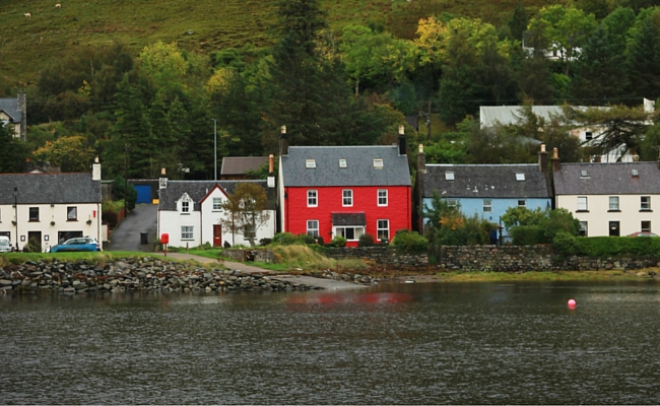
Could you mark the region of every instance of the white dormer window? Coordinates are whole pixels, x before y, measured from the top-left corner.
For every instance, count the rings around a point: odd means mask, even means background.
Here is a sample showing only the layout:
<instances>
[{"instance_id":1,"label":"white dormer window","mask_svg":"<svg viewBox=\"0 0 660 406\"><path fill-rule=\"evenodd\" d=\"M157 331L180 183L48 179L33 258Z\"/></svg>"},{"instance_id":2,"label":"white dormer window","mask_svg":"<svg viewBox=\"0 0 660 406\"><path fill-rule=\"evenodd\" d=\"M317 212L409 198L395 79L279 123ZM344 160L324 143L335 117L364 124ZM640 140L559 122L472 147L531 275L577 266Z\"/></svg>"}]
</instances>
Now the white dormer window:
<instances>
[{"instance_id":1,"label":"white dormer window","mask_svg":"<svg viewBox=\"0 0 660 406\"><path fill-rule=\"evenodd\" d=\"M184 213L189 213L190 211L190 206L188 201L182 201L181 204L181 212Z\"/></svg>"},{"instance_id":2,"label":"white dormer window","mask_svg":"<svg viewBox=\"0 0 660 406\"><path fill-rule=\"evenodd\" d=\"M383 169L383 160L381 159L374 159L373 161L373 165L375 169Z\"/></svg>"},{"instance_id":3,"label":"white dormer window","mask_svg":"<svg viewBox=\"0 0 660 406\"><path fill-rule=\"evenodd\" d=\"M346 168L347 166L346 159L339 159L339 167L342 168Z\"/></svg>"},{"instance_id":4,"label":"white dormer window","mask_svg":"<svg viewBox=\"0 0 660 406\"><path fill-rule=\"evenodd\" d=\"M446 172L445 173L445 179L448 180L455 180L454 172L450 171Z\"/></svg>"},{"instance_id":5,"label":"white dormer window","mask_svg":"<svg viewBox=\"0 0 660 406\"><path fill-rule=\"evenodd\" d=\"M179 207L181 214L190 214L193 202L189 195L185 192L180 199Z\"/></svg>"},{"instance_id":6,"label":"white dormer window","mask_svg":"<svg viewBox=\"0 0 660 406\"><path fill-rule=\"evenodd\" d=\"M581 170L581 175L579 175L583 178L589 177L588 176L587 170Z\"/></svg>"},{"instance_id":7,"label":"white dormer window","mask_svg":"<svg viewBox=\"0 0 660 406\"><path fill-rule=\"evenodd\" d=\"M316 168L316 163L315 159L307 159L306 162L306 168Z\"/></svg>"},{"instance_id":8,"label":"white dormer window","mask_svg":"<svg viewBox=\"0 0 660 406\"><path fill-rule=\"evenodd\" d=\"M516 173L516 180L519 181L525 181L525 174L523 173Z\"/></svg>"}]
</instances>

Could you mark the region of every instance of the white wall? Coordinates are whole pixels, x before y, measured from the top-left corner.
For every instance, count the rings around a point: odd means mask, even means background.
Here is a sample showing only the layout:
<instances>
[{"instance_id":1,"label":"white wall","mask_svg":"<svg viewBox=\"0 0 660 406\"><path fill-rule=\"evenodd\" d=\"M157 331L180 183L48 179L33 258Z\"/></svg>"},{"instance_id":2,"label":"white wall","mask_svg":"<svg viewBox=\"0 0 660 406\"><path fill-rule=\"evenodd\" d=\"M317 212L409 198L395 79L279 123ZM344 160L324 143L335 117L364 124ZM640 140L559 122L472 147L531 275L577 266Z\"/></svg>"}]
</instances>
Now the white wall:
<instances>
[{"instance_id":1,"label":"white wall","mask_svg":"<svg viewBox=\"0 0 660 406\"><path fill-rule=\"evenodd\" d=\"M18 234L25 237L25 241L18 241L21 251L28 242L28 232L41 232L42 236L41 246L44 251L57 244L58 233L66 231L81 231L83 235L95 238L100 242L102 241L101 226L101 203L96 203L74 204L76 203L49 205L51 204L38 204L32 205L19 203L17 211L18 217ZM12 246L16 246L16 225L12 224L15 218L13 205L1 205L0 210L0 231L11 233ZM77 206L77 221L67 221L67 207ZM32 206L39 209L39 221L29 222L29 210ZM86 224L88 220L92 220L90 224Z\"/></svg>"},{"instance_id":2,"label":"white wall","mask_svg":"<svg viewBox=\"0 0 660 406\"><path fill-rule=\"evenodd\" d=\"M555 196L556 208L564 208L571 212L576 219L588 222L588 236L609 236L609 221L620 221L620 235L625 236L641 230L641 221L651 221L651 231L660 235L660 195L614 195L569 195ZM588 212L577 212L577 201L579 196L587 196ZM609 196L618 196L620 212L609 212ZM640 211L641 205L641 196L651 196L651 211Z\"/></svg>"},{"instance_id":3,"label":"white wall","mask_svg":"<svg viewBox=\"0 0 660 406\"><path fill-rule=\"evenodd\" d=\"M188 214L183 214L177 211L169 211L159 210L159 238L165 233L169 233L169 246L180 247L186 247L186 243L190 247L195 247L201 245L200 220L200 212L196 211L193 211ZM189 240L183 240L181 237L181 230L182 226L193 226L193 239Z\"/></svg>"},{"instance_id":4,"label":"white wall","mask_svg":"<svg viewBox=\"0 0 660 406\"><path fill-rule=\"evenodd\" d=\"M16 123L11 123L11 120L9 116L3 112L0 112L0 122L4 122L6 121L10 123L10 126L13 125L15 133L14 136L16 138L20 138L20 122Z\"/></svg>"}]
</instances>

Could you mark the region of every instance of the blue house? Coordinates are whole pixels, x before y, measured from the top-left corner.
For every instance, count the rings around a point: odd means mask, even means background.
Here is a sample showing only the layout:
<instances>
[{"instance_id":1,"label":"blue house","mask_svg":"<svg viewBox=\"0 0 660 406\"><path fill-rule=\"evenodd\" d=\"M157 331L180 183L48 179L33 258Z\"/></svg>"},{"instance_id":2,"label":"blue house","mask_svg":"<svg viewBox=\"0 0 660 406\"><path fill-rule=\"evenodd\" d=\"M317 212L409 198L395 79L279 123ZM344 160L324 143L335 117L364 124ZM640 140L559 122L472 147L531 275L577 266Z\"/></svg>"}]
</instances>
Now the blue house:
<instances>
[{"instance_id":1,"label":"blue house","mask_svg":"<svg viewBox=\"0 0 660 406\"><path fill-rule=\"evenodd\" d=\"M531 210L538 208L543 210L552 208L552 192L550 179L547 173L547 152L542 144L538 164L426 164L422 145L418 154L417 195L419 204L425 208L430 208L433 194L437 193L450 204L459 204L462 212L469 217L476 216L501 226L501 218L510 207L525 207ZM420 229L426 224L427 219L421 217L418 225ZM498 237L507 238L506 230L502 229L503 235Z\"/></svg>"}]
</instances>

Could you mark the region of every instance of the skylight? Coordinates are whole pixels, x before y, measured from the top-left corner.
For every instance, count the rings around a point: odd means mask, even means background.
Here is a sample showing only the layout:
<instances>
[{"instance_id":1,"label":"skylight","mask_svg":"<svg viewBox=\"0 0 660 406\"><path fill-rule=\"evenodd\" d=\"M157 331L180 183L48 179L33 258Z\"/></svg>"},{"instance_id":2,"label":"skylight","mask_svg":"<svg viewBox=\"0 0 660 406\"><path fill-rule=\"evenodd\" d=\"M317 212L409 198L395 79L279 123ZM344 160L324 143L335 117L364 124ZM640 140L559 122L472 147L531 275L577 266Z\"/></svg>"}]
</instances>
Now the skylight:
<instances>
[{"instance_id":1,"label":"skylight","mask_svg":"<svg viewBox=\"0 0 660 406\"><path fill-rule=\"evenodd\" d=\"M455 172L447 171L449 172L445 172L445 179L448 180L455 180L454 173Z\"/></svg>"},{"instance_id":2,"label":"skylight","mask_svg":"<svg viewBox=\"0 0 660 406\"><path fill-rule=\"evenodd\" d=\"M580 176L584 178L588 177L588 174L586 170L581 170L581 174Z\"/></svg>"},{"instance_id":3,"label":"skylight","mask_svg":"<svg viewBox=\"0 0 660 406\"><path fill-rule=\"evenodd\" d=\"M315 159L307 159L306 162L306 168L316 168L316 163Z\"/></svg>"},{"instance_id":4,"label":"skylight","mask_svg":"<svg viewBox=\"0 0 660 406\"><path fill-rule=\"evenodd\" d=\"M339 167L342 168L346 168L347 166L346 159L339 159Z\"/></svg>"},{"instance_id":5,"label":"skylight","mask_svg":"<svg viewBox=\"0 0 660 406\"><path fill-rule=\"evenodd\" d=\"M525 174L523 173L516 173L516 180L519 181L524 181L525 179Z\"/></svg>"},{"instance_id":6,"label":"skylight","mask_svg":"<svg viewBox=\"0 0 660 406\"><path fill-rule=\"evenodd\" d=\"M639 173L637 169L632 169L632 176L635 177L639 176Z\"/></svg>"},{"instance_id":7,"label":"skylight","mask_svg":"<svg viewBox=\"0 0 660 406\"><path fill-rule=\"evenodd\" d=\"M381 159L374 159L373 162L374 168L377 169L382 169L383 167L383 160Z\"/></svg>"}]
</instances>

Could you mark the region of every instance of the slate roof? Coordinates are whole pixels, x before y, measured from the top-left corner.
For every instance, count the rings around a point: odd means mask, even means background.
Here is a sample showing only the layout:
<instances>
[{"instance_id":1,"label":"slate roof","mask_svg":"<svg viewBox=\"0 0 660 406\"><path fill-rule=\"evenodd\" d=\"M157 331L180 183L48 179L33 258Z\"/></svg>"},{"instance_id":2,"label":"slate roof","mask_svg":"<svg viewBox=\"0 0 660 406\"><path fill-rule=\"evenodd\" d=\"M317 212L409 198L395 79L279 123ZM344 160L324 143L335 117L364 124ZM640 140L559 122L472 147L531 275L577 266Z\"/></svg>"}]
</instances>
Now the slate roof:
<instances>
[{"instance_id":1,"label":"slate roof","mask_svg":"<svg viewBox=\"0 0 660 406\"><path fill-rule=\"evenodd\" d=\"M269 157L250 156L245 157L224 157L222 160L221 171L221 175L244 175L247 171L256 170L263 165L268 162Z\"/></svg>"},{"instance_id":2,"label":"slate roof","mask_svg":"<svg viewBox=\"0 0 660 406\"><path fill-rule=\"evenodd\" d=\"M14 198L13 193L14 187L18 187L18 195L17 199L19 204L54 204L77 203L102 203L101 181L92 181L92 173L61 173L59 174L0 174L0 204L14 204Z\"/></svg>"},{"instance_id":3,"label":"slate roof","mask_svg":"<svg viewBox=\"0 0 660 406\"><path fill-rule=\"evenodd\" d=\"M18 100L15 98L0 98L0 111L4 111L7 115L11 117L14 123L19 123L22 119L22 111L18 109Z\"/></svg>"},{"instance_id":4,"label":"slate roof","mask_svg":"<svg viewBox=\"0 0 660 406\"><path fill-rule=\"evenodd\" d=\"M544 173L540 171L537 164L507 164L473 165L429 164L425 166L427 172L423 176L423 185L424 197L431 197L436 190L442 197L453 198L551 198L550 185ZM454 172L454 180L447 180L445 172ZM524 181L518 181L516 177L518 173L524 174Z\"/></svg>"},{"instance_id":5,"label":"slate roof","mask_svg":"<svg viewBox=\"0 0 660 406\"><path fill-rule=\"evenodd\" d=\"M358 213L331 213L332 224L335 226L360 225L366 225L366 216L364 212Z\"/></svg>"},{"instance_id":6,"label":"slate roof","mask_svg":"<svg viewBox=\"0 0 660 406\"><path fill-rule=\"evenodd\" d=\"M304 187L309 186L322 187L345 186L411 186L411 182L407 157L403 155L399 155L397 146L317 146L309 147L297 146L289 147L288 155L282 155L280 169L282 173L284 187ZM373 159L383 159L383 169L375 169ZM306 168L306 159L315 159L316 168ZM339 159L346 159L346 168L340 168Z\"/></svg>"},{"instance_id":7,"label":"slate roof","mask_svg":"<svg viewBox=\"0 0 660 406\"><path fill-rule=\"evenodd\" d=\"M276 188L267 188L267 180L261 180L216 181L200 181L168 180L166 189L160 189L159 194L159 210L165 210L176 211L176 202L184 193L188 194L195 204L193 210L200 211L199 203L213 188L217 184L224 189L227 194L233 194L238 184L243 183L255 183L267 190L268 198L271 210L275 210L276 194Z\"/></svg>"},{"instance_id":8,"label":"slate roof","mask_svg":"<svg viewBox=\"0 0 660 406\"><path fill-rule=\"evenodd\" d=\"M631 162L629 163L562 163L559 171L553 171L553 175L556 195L598 195L609 194L614 195L637 194L660 194L660 170L657 162ZM633 176L632 170L637 170L639 176ZM586 177L582 176L581 170L586 170Z\"/></svg>"}]
</instances>

